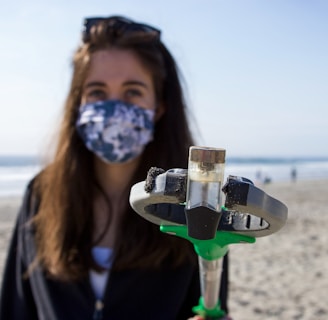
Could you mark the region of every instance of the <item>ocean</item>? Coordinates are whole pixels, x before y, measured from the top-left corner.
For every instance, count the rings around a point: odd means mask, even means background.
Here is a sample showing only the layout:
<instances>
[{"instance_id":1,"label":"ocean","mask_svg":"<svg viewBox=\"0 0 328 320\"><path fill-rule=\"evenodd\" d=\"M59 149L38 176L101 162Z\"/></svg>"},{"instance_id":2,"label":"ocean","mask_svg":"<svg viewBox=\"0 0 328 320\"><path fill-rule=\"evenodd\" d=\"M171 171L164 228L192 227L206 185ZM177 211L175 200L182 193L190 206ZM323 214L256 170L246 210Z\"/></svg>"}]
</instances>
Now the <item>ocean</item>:
<instances>
[{"instance_id":1,"label":"ocean","mask_svg":"<svg viewBox=\"0 0 328 320\"><path fill-rule=\"evenodd\" d=\"M291 173L294 168L296 172L296 179L301 180L328 179L328 158L283 158L265 157L261 158L243 157L226 158L225 172L225 176L231 175L240 176L250 179L255 183L264 182L290 181L291 177ZM30 156L0 156L0 197L22 196L25 188L28 182L41 168L38 158Z\"/></svg>"}]
</instances>

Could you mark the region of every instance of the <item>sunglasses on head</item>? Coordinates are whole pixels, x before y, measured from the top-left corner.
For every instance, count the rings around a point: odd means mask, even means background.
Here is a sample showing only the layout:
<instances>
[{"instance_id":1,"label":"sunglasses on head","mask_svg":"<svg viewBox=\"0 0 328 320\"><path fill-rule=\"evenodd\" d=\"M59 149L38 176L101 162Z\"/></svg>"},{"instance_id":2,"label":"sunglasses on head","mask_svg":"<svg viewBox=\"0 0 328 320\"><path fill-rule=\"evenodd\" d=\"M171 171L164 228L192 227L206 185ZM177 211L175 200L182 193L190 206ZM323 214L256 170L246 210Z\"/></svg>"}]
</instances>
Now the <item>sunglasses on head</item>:
<instances>
[{"instance_id":1,"label":"sunglasses on head","mask_svg":"<svg viewBox=\"0 0 328 320\"><path fill-rule=\"evenodd\" d=\"M83 26L82 35L82 39L85 44L90 40L90 35L92 27L96 26L100 23L106 23L107 28L107 32L116 37L127 36L138 38L142 38L152 40L159 40L161 31L151 26L144 24L135 22L126 18L118 16L114 16L110 17L99 17L85 18Z\"/></svg>"}]
</instances>

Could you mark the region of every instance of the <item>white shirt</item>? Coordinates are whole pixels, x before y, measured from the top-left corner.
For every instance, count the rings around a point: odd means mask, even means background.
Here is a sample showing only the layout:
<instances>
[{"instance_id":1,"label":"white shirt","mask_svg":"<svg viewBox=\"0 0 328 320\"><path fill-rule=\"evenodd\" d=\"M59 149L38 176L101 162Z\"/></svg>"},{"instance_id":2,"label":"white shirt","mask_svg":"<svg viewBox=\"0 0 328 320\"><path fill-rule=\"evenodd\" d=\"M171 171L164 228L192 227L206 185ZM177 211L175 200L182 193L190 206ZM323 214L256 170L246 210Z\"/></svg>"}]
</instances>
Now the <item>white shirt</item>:
<instances>
[{"instance_id":1,"label":"white shirt","mask_svg":"<svg viewBox=\"0 0 328 320\"><path fill-rule=\"evenodd\" d=\"M112 265L113 249L105 247L99 247L97 246L92 248L92 254L95 262L100 266L107 270L100 273L90 269L89 275L90 281L95 295L97 299L102 299L106 286L109 274L109 271Z\"/></svg>"}]
</instances>

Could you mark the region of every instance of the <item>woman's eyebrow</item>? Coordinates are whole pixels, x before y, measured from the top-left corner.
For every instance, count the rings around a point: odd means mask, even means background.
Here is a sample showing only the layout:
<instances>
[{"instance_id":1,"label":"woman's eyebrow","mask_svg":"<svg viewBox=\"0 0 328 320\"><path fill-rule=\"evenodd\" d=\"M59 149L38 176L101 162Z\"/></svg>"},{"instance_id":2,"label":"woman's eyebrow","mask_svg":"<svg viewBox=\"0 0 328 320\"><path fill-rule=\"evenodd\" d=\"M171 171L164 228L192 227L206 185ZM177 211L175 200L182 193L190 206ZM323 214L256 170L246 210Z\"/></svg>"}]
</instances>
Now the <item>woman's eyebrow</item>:
<instances>
[{"instance_id":1,"label":"woman's eyebrow","mask_svg":"<svg viewBox=\"0 0 328 320\"><path fill-rule=\"evenodd\" d=\"M89 82L85 84L84 88L87 88L96 86L100 86L105 87L105 83L100 81L91 81L93 82Z\"/></svg>"},{"instance_id":2,"label":"woman's eyebrow","mask_svg":"<svg viewBox=\"0 0 328 320\"><path fill-rule=\"evenodd\" d=\"M131 85L143 86L142 87L148 88L147 84L142 81L136 80L131 80L124 82L125 87L126 86Z\"/></svg>"}]
</instances>

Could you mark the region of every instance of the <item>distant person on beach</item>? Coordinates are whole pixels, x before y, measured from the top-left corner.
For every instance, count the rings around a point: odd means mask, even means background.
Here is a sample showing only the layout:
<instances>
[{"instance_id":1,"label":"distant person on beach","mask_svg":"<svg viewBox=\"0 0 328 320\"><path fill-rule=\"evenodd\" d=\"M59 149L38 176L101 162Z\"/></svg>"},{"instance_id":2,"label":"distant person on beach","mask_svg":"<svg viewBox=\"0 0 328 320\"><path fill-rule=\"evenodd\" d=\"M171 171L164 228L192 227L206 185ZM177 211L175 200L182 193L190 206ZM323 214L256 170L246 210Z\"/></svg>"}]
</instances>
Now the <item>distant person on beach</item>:
<instances>
[{"instance_id":1,"label":"distant person on beach","mask_svg":"<svg viewBox=\"0 0 328 320\"><path fill-rule=\"evenodd\" d=\"M121 17L85 19L83 41L76 51L73 60L73 75L62 119L57 147L53 160L29 183L19 214L9 251L2 284L0 318L4 320L44 319L48 320L119 319L187 319L193 316L192 307L198 304L200 294L197 255L189 242L160 232L159 227L143 219L130 208L128 201L131 185L145 179L149 168L154 166L167 170L171 168L187 168L188 148L194 144L186 117L186 107L175 61L161 40L160 31L154 27ZM227 312L228 272L227 255L224 260L220 294L221 308Z\"/></svg>"},{"instance_id":2,"label":"distant person on beach","mask_svg":"<svg viewBox=\"0 0 328 320\"><path fill-rule=\"evenodd\" d=\"M262 172L259 168L259 170L257 170L255 175L256 177L256 181L260 182L262 178Z\"/></svg>"},{"instance_id":3,"label":"distant person on beach","mask_svg":"<svg viewBox=\"0 0 328 320\"><path fill-rule=\"evenodd\" d=\"M295 167L294 166L291 170L291 180L292 182L296 182L297 178L297 171Z\"/></svg>"},{"instance_id":4,"label":"distant person on beach","mask_svg":"<svg viewBox=\"0 0 328 320\"><path fill-rule=\"evenodd\" d=\"M263 180L263 183L266 184L270 184L272 181L271 177L267 175L266 175Z\"/></svg>"}]
</instances>

